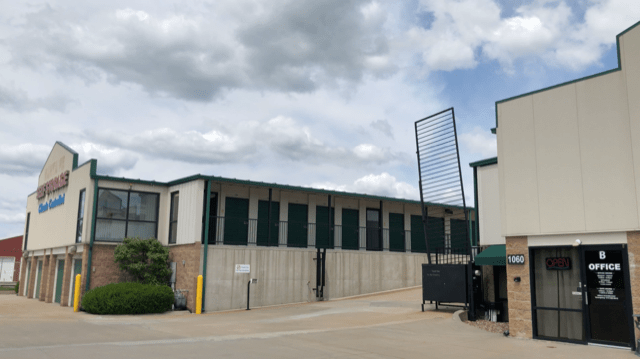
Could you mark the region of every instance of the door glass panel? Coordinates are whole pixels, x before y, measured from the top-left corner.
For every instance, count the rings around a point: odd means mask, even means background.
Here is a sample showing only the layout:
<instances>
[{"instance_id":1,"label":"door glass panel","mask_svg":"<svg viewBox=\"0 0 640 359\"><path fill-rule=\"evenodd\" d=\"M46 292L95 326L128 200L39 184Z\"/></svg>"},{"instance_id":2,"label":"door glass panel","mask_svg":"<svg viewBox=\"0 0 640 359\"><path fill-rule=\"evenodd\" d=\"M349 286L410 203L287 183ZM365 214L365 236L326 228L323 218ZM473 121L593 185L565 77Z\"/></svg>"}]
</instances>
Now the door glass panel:
<instances>
[{"instance_id":1,"label":"door glass panel","mask_svg":"<svg viewBox=\"0 0 640 359\"><path fill-rule=\"evenodd\" d=\"M585 339L582 312L575 312L552 310L537 310L538 336L543 337L563 339L578 340L582 341Z\"/></svg>"},{"instance_id":2,"label":"door glass panel","mask_svg":"<svg viewBox=\"0 0 640 359\"><path fill-rule=\"evenodd\" d=\"M577 248L557 248L551 249L546 248L535 250L535 270L536 306L539 307L577 309L582 309L582 301L581 289L579 288L580 280L579 252ZM547 269L547 262L551 263L555 260L556 264L561 258L563 264L569 263L569 267L564 269L559 269L557 264L555 269ZM568 258L568 263L565 259Z\"/></svg>"},{"instance_id":3,"label":"door glass panel","mask_svg":"<svg viewBox=\"0 0 640 359\"><path fill-rule=\"evenodd\" d=\"M621 250L584 250L587 284L587 293L589 301L589 314L591 333L591 339L595 340L613 342L623 344L629 344L630 340L629 325L625 306L626 296L623 263L623 254Z\"/></svg>"},{"instance_id":4,"label":"door glass panel","mask_svg":"<svg viewBox=\"0 0 640 359\"><path fill-rule=\"evenodd\" d=\"M580 260L578 248L570 247L562 248L539 248L533 250L534 282L536 305L535 313L537 320L537 335L542 337L585 341L582 305L582 296L580 270ZM549 309L536 309L543 307Z\"/></svg>"}]
</instances>

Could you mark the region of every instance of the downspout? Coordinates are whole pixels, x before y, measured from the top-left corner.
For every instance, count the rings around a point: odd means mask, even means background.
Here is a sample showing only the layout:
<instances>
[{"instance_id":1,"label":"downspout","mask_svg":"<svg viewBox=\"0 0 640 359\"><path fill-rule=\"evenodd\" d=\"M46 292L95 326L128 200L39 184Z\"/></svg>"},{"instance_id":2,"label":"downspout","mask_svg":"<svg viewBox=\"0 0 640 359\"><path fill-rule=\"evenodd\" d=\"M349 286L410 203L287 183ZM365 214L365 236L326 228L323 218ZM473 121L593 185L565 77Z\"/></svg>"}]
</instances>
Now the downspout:
<instances>
[{"instance_id":1,"label":"downspout","mask_svg":"<svg viewBox=\"0 0 640 359\"><path fill-rule=\"evenodd\" d=\"M210 216L211 180L207 180L205 202L206 209L205 212L205 226L204 230L205 235L203 260L203 270L202 275L203 275L202 298L202 312L204 312L205 302L206 285L207 281L206 279L207 273L207 262L208 254L209 238Z\"/></svg>"},{"instance_id":2,"label":"downspout","mask_svg":"<svg viewBox=\"0 0 640 359\"><path fill-rule=\"evenodd\" d=\"M473 228L475 235L474 241L474 245L477 246L479 245L479 215L478 210L479 206L478 201L479 198L478 193L477 170L477 167L473 167L474 177L474 196L475 214L474 212L475 218L475 228Z\"/></svg>"},{"instance_id":3,"label":"downspout","mask_svg":"<svg viewBox=\"0 0 640 359\"><path fill-rule=\"evenodd\" d=\"M86 286L85 292L90 290L91 271L92 257L92 252L95 236L95 225L97 212L98 192L98 179L96 175L96 161L92 159L90 172L90 176L94 181L93 206L93 210L91 224L91 232L89 248L87 265Z\"/></svg>"}]
</instances>

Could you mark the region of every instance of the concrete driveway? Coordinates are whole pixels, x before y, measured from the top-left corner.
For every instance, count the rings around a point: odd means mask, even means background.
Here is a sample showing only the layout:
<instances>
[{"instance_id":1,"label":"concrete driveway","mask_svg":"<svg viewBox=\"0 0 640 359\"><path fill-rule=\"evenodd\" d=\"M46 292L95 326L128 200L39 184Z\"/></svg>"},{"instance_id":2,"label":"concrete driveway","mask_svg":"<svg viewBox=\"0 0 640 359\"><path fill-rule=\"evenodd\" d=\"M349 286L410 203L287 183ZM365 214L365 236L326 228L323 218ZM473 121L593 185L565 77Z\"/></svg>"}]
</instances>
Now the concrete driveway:
<instances>
[{"instance_id":1,"label":"concrete driveway","mask_svg":"<svg viewBox=\"0 0 640 359\"><path fill-rule=\"evenodd\" d=\"M73 313L72 309L12 295L0 295L0 358L274 358L523 358L636 358L632 351L545 341L514 339L476 329L453 318L453 310L420 312L421 288L404 290L336 301L307 303L229 312L196 315L185 312L175 312L159 315L127 316L96 316L85 313Z\"/></svg>"}]
</instances>

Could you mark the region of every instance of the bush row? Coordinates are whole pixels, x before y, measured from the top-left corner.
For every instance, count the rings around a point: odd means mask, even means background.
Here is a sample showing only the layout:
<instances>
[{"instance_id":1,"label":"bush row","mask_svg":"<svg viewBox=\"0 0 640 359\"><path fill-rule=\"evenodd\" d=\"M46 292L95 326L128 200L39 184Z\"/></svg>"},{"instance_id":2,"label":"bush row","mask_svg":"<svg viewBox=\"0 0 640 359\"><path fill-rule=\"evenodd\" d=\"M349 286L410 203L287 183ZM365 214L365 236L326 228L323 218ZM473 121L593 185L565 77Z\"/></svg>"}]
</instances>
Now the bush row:
<instances>
[{"instance_id":1,"label":"bush row","mask_svg":"<svg viewBox=\"0 0 640 359\"><path fill-rule=\"evenodd\" d=\"M92 289L85 294L82 300L82 306L85 311L94 314L136 314L161 313L171 309L171 307L174 302L174 294L171 288L165 285L155 285L127 282L129 283L114 283Z\"/></svg>"}]
</instances>

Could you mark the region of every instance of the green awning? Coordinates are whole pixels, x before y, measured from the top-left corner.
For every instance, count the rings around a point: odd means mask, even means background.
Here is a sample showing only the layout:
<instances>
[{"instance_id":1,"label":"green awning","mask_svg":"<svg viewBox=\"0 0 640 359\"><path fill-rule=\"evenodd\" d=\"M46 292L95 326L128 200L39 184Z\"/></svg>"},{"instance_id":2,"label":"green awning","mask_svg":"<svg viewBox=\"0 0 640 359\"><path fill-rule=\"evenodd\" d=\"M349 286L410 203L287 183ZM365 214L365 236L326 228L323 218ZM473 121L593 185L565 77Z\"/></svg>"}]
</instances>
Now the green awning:
<instances>
[{"instance_id":1,"label":"green awning","mask_svg":"<svg viewBox=\"0 0 640 359\"><path fill-rule=\"evenodd\" d=\"M475 265L483 265L506 266L506 249L505 245L492 245L487 248L475 257Z\"/></svg>"}]
</instances>

